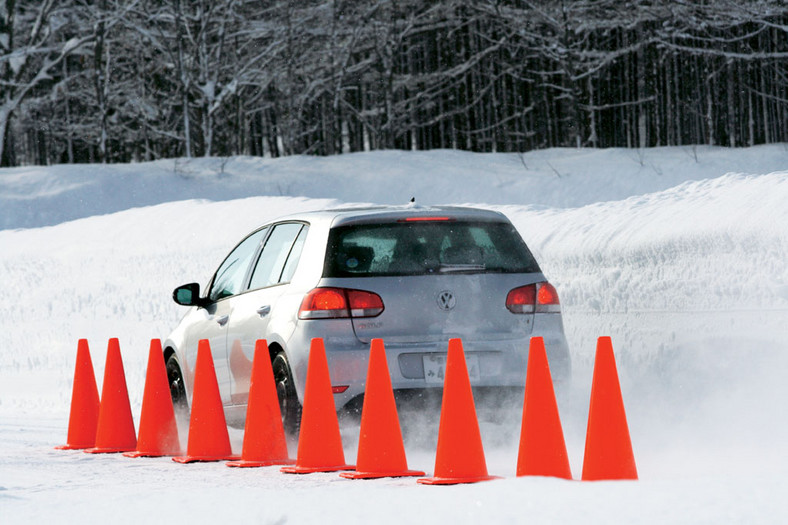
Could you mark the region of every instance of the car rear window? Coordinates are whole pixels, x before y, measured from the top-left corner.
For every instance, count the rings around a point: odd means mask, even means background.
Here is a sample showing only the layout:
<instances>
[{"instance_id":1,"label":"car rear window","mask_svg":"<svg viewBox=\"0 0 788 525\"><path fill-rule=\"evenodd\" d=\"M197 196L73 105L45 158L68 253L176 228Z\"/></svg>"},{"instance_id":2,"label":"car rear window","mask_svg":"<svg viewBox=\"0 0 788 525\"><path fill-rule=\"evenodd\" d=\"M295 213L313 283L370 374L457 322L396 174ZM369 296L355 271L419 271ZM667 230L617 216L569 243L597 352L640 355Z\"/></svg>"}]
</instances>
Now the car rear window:
<instances>
[{"instance_id":1,"label":"car rear window","mask_svg":"<svg viewBox=\"0 0 788 525\"><path fill-rule=\"evenodd\" d=\"M358 224L336 227L330 232L324 270L324 277L423 275L439 273L530 273L541 271L532 255L513 225L503 222L443 221L402 222L379 224Z\"/></svg>"}]
</instances>

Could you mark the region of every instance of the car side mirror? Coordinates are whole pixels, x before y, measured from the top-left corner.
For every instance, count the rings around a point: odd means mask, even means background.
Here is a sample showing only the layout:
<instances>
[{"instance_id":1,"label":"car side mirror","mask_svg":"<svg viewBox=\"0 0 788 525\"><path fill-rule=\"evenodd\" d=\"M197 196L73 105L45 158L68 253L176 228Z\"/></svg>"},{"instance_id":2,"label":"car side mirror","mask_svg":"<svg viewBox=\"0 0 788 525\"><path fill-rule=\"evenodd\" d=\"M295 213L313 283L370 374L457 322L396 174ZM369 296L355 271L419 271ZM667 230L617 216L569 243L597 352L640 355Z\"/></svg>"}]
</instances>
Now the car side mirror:
<instances>
[{"instance_id":1,"label":"car side mirror","mask_svg":"<svg viewBox=\"0 0 788 525\"><path fill-rule=\"evenodd\" d=\"M173 292L173 299L177 304L187 306L203 306L206 304L206 300L200 296L200 285L197 283L190 283L177 287Z\"/></svg>"}]
</instances>

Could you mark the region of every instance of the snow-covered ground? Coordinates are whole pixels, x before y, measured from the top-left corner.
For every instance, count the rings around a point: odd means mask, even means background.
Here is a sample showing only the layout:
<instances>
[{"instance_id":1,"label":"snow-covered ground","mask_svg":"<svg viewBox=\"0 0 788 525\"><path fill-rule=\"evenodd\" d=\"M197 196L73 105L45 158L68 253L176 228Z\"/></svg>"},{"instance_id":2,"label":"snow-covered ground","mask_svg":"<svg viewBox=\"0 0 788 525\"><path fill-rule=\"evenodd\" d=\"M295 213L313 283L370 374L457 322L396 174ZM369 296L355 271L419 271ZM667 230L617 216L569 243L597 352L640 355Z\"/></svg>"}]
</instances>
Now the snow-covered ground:
<instances>
[{"instance_id":1,"label":"snow-covered ground","mask_svg":"<svg viewBox=\"0 0 788 525\"><path fill-rule=\"evenodd\" d=\"M134 165L30 167L0 170L0 365L0 522L11 523L52 521L104 522L245 520L264 523L541 522L612 523L776 523L788 521L788 380L788 145L742 149L694 147L639 150L547 150L520 155L455 152L377 152L322 158L169 160ZM421 204L473 204L504 211L516 225L561 295L575 378L559 402L574 477L580 477L595 341L602 334L613 338L640 481L583 483L515 476L519 420L481 423L488 469L503 480L457 487L425 487L408 478L350 482L332 474L285 476L276 469L228 469L222 464L178 465L167 459L132 459L52 450L65 441L77 339L88 337L100 388L108 337L119 337L134 415L139 416L149 339L166 336L184 311L169 299L174 286L193 280L204 282L229 248L253 226L285 213L350 203L405 203L414 195ZM437 421L406 421L409 467L433 470ZM357 427L342 428L348 462L354 460ZM233 446L240 452L242 431L232 430Z\"/></svg>"}]
</instances>

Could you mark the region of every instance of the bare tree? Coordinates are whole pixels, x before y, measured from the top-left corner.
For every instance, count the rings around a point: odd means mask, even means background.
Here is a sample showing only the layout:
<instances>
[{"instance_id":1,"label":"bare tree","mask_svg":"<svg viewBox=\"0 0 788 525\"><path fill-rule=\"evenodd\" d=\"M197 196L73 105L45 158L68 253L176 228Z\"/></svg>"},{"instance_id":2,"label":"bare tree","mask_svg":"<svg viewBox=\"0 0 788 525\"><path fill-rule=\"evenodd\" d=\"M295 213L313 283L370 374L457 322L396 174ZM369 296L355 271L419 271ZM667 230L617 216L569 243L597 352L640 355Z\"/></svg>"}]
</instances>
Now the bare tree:
<instances>
[{"instance_id":1,"label":"bare tree","mask_svg":"<svg viewBox=\"0 0 788 525\"><path fill-rule=\"evenodd\" d=\"M13 149L8 132L11 120L23 101L36 90L51 86L53 76L67 57L86 48L94 40L94 35L83 26L71 22L79 16L80 6L68 1L44 0L37 5L17 5L15 0L3 0L0 5L0 86L0 164L13 165Z\"/></svg>"},{"instance_id":2,"label":"bare tree","mask_svg":"<svg viewBox=\"0 0 788 525\"><path fill-rule=\"evenodd\" d=\"M176 156L250 154L264 155L327 154L382 148L424 149L457 148L478 151L516 151L555 146L634 147L707 143L735 146L788 141L788 10L784 0L718 0L703 2L574 0L263 0L42 0L35 3L0 0L0 154L5 165L21 162L108 162Z\"/></svg>"}]
</instances>

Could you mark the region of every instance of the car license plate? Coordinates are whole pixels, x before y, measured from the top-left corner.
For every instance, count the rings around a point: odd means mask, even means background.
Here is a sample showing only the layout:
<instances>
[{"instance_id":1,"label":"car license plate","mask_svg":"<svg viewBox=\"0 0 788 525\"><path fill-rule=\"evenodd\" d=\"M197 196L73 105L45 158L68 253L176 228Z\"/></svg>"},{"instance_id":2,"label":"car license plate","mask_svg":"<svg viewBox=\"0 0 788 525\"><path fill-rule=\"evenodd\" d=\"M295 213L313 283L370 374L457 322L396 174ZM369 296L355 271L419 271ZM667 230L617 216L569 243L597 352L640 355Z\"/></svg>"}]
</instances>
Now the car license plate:
<instances>
[{"instance_id":1,"label":"car license plate","mask_svg":"<svg viewBox=\"0 0 788 525\"><path fill-rule=\"evenodd\" d=\"M428 354L423 356L424 373L425 381L429 384L441 384L444 382L447 354ZM471 354L465 354L466 364L471 382L478 380L480 375L479 371L478 356Z\"/></svg>"}]
</instances>

